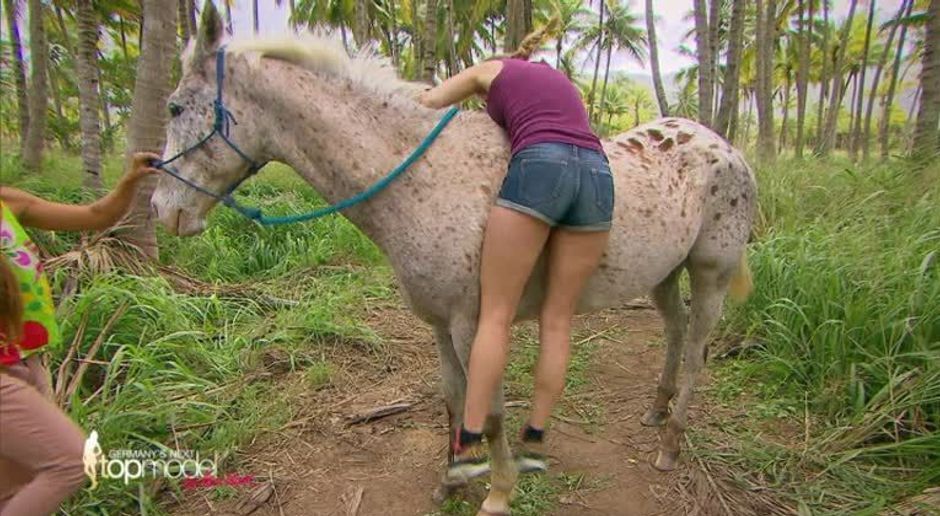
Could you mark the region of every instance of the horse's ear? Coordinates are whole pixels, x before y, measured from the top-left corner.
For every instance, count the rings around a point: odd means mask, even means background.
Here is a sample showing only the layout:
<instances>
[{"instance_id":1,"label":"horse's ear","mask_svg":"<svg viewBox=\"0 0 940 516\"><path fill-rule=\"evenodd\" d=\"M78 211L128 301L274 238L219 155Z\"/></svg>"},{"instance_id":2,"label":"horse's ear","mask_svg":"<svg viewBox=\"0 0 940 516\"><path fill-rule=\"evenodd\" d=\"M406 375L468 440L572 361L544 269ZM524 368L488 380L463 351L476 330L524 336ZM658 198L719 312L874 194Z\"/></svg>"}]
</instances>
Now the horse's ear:
<instances>
[{"instance_id":1,"label":"horse's ear","mask_svg":"<svg viewBox=\"0 0 940 516\"><path fill-rule=\"evenodd\" d=\"M192 62L193 66L200 69L205 60L214 55L219 46L223 33L223 24L222 19L212 0L206 0L203 9L196 39Z\"/></svg>"}]
</instances>

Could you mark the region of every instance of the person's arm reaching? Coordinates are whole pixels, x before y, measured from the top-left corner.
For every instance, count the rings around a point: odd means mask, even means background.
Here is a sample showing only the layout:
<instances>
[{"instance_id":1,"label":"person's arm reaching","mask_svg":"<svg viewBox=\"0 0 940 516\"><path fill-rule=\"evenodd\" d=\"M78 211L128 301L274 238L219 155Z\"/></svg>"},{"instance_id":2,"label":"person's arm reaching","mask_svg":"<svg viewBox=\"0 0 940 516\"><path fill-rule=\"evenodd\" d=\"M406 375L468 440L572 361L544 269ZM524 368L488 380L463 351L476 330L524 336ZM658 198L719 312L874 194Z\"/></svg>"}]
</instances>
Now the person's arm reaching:
<instances>
[{"instance_id":1,"label":"person's arm reaching","mask_svg":"<svg viewBox=\"0 0 940 516\"><path fill-rule=\"evenodd\" d=\"M4 186L0 188L0 200L7 204L23 225L48 230L76 231L105 229L114 225L124 216L134 198L137 186L142 178L158 171L150 165L161 158L157 155L150 153L138 153L133 156L130 169L111 192L93 203L85 205L75 205L50 202L18 189Z\"/></svg>"},{"instance_id":2,"label":"person's arm reaching","mask_svg":"<svg viewBox=\"0 0 940 516\"><path fill-rule=\"evenodd\" d=\"M419 98L420 103L427 107L435 109L443 108L462 101L476 94L484 94L488 91L490 84L502 69L503 63L499 61L487 61L464 70L435 87L424 91Z\"/></svg>"}]
</instances>

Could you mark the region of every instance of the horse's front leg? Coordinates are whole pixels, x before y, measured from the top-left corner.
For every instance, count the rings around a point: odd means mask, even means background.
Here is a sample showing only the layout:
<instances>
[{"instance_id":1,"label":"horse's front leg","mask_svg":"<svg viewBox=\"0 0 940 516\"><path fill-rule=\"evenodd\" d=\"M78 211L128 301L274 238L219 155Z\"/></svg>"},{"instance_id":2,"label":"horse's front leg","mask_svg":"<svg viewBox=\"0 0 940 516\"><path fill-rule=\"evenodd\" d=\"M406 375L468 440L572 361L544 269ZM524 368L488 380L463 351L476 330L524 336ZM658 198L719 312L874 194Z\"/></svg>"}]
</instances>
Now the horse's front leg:
<instances>
[{"instance_id":1,"label":"horse's front leg","mask_svg":"<svg viewBox=\"0 0 940 516\"><path fill-rule=\"evenodd\" d=\"M484 430L490 453L491 469L491 486L490 491L482 506L478 516L489 516L508 515L510 511L510 500L518 475L518 470L515 464L505 431L503 410L504 406L503 388L501 383L494 398L492 412L487 418Z\"/></svg>"},{"instance_id":2,"label":"horse's front leg","mask_svg":"<svg viewBox=\"0 0 940 516\"><path fill-rule=\"evenodd\" d=\"M462 417L466 388L466 378L464 366L456 351L450 329L445 326L441 327L434 328L436 342L439 349L442 387L448 418L448 435L447 466L453 461L454 440L462 422ZM456 483L447 479L446 467L440 484L434 492L433 498L436 503L442 503L453 494L459 488L466 484Z\"/></svg>"}]
</instances>

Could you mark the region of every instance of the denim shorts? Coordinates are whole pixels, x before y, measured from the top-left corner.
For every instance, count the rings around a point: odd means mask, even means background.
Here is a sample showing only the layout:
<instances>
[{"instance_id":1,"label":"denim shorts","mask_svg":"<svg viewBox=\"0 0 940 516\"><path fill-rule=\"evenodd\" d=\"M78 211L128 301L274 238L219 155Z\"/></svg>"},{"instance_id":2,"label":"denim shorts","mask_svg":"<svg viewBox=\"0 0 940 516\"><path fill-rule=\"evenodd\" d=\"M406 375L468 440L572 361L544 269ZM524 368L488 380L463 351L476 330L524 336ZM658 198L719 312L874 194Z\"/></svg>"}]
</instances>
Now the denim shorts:
<instances>
[{"instance_id":1,"label":"denim shorts","mask_svg":"<svg viewBox=\"0 0 940 516\"><path fill-rule=\"evenodd\" d=\"M611 226L614 197L613 179L606 156L598 151L561 143L539 143L525 147L513 156L496 202L500 206L530 215L552 226L577 231L608 231Z\"/></svg>"}]
</instances>

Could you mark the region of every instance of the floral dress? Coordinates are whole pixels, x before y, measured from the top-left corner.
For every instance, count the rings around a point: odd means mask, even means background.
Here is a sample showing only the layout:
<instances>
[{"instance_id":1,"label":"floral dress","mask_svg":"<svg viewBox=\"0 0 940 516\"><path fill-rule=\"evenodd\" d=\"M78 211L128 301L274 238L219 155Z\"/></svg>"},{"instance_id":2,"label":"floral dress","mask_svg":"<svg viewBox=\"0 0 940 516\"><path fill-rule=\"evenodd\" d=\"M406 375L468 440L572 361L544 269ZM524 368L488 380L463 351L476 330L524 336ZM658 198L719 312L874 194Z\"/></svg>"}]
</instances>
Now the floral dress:
<instances>
[{"instance_id":1,"label":"floral dress","mask_svg":"<svg viewBox=\"0 0 940 516\"><path fill-rule=\"evenodd\" d=\"M15 364L31 352L50 344L57 344L61 338L59 328L55 320L55 309L50 287L39 257L38 249L29 238L26 232L6 205L0 201L0 259L6 260L19 283L24 310L22 336L19 342L14 343L8 342L4 335L0 334L0 366Z\"/></svg>"}]
</instances>

